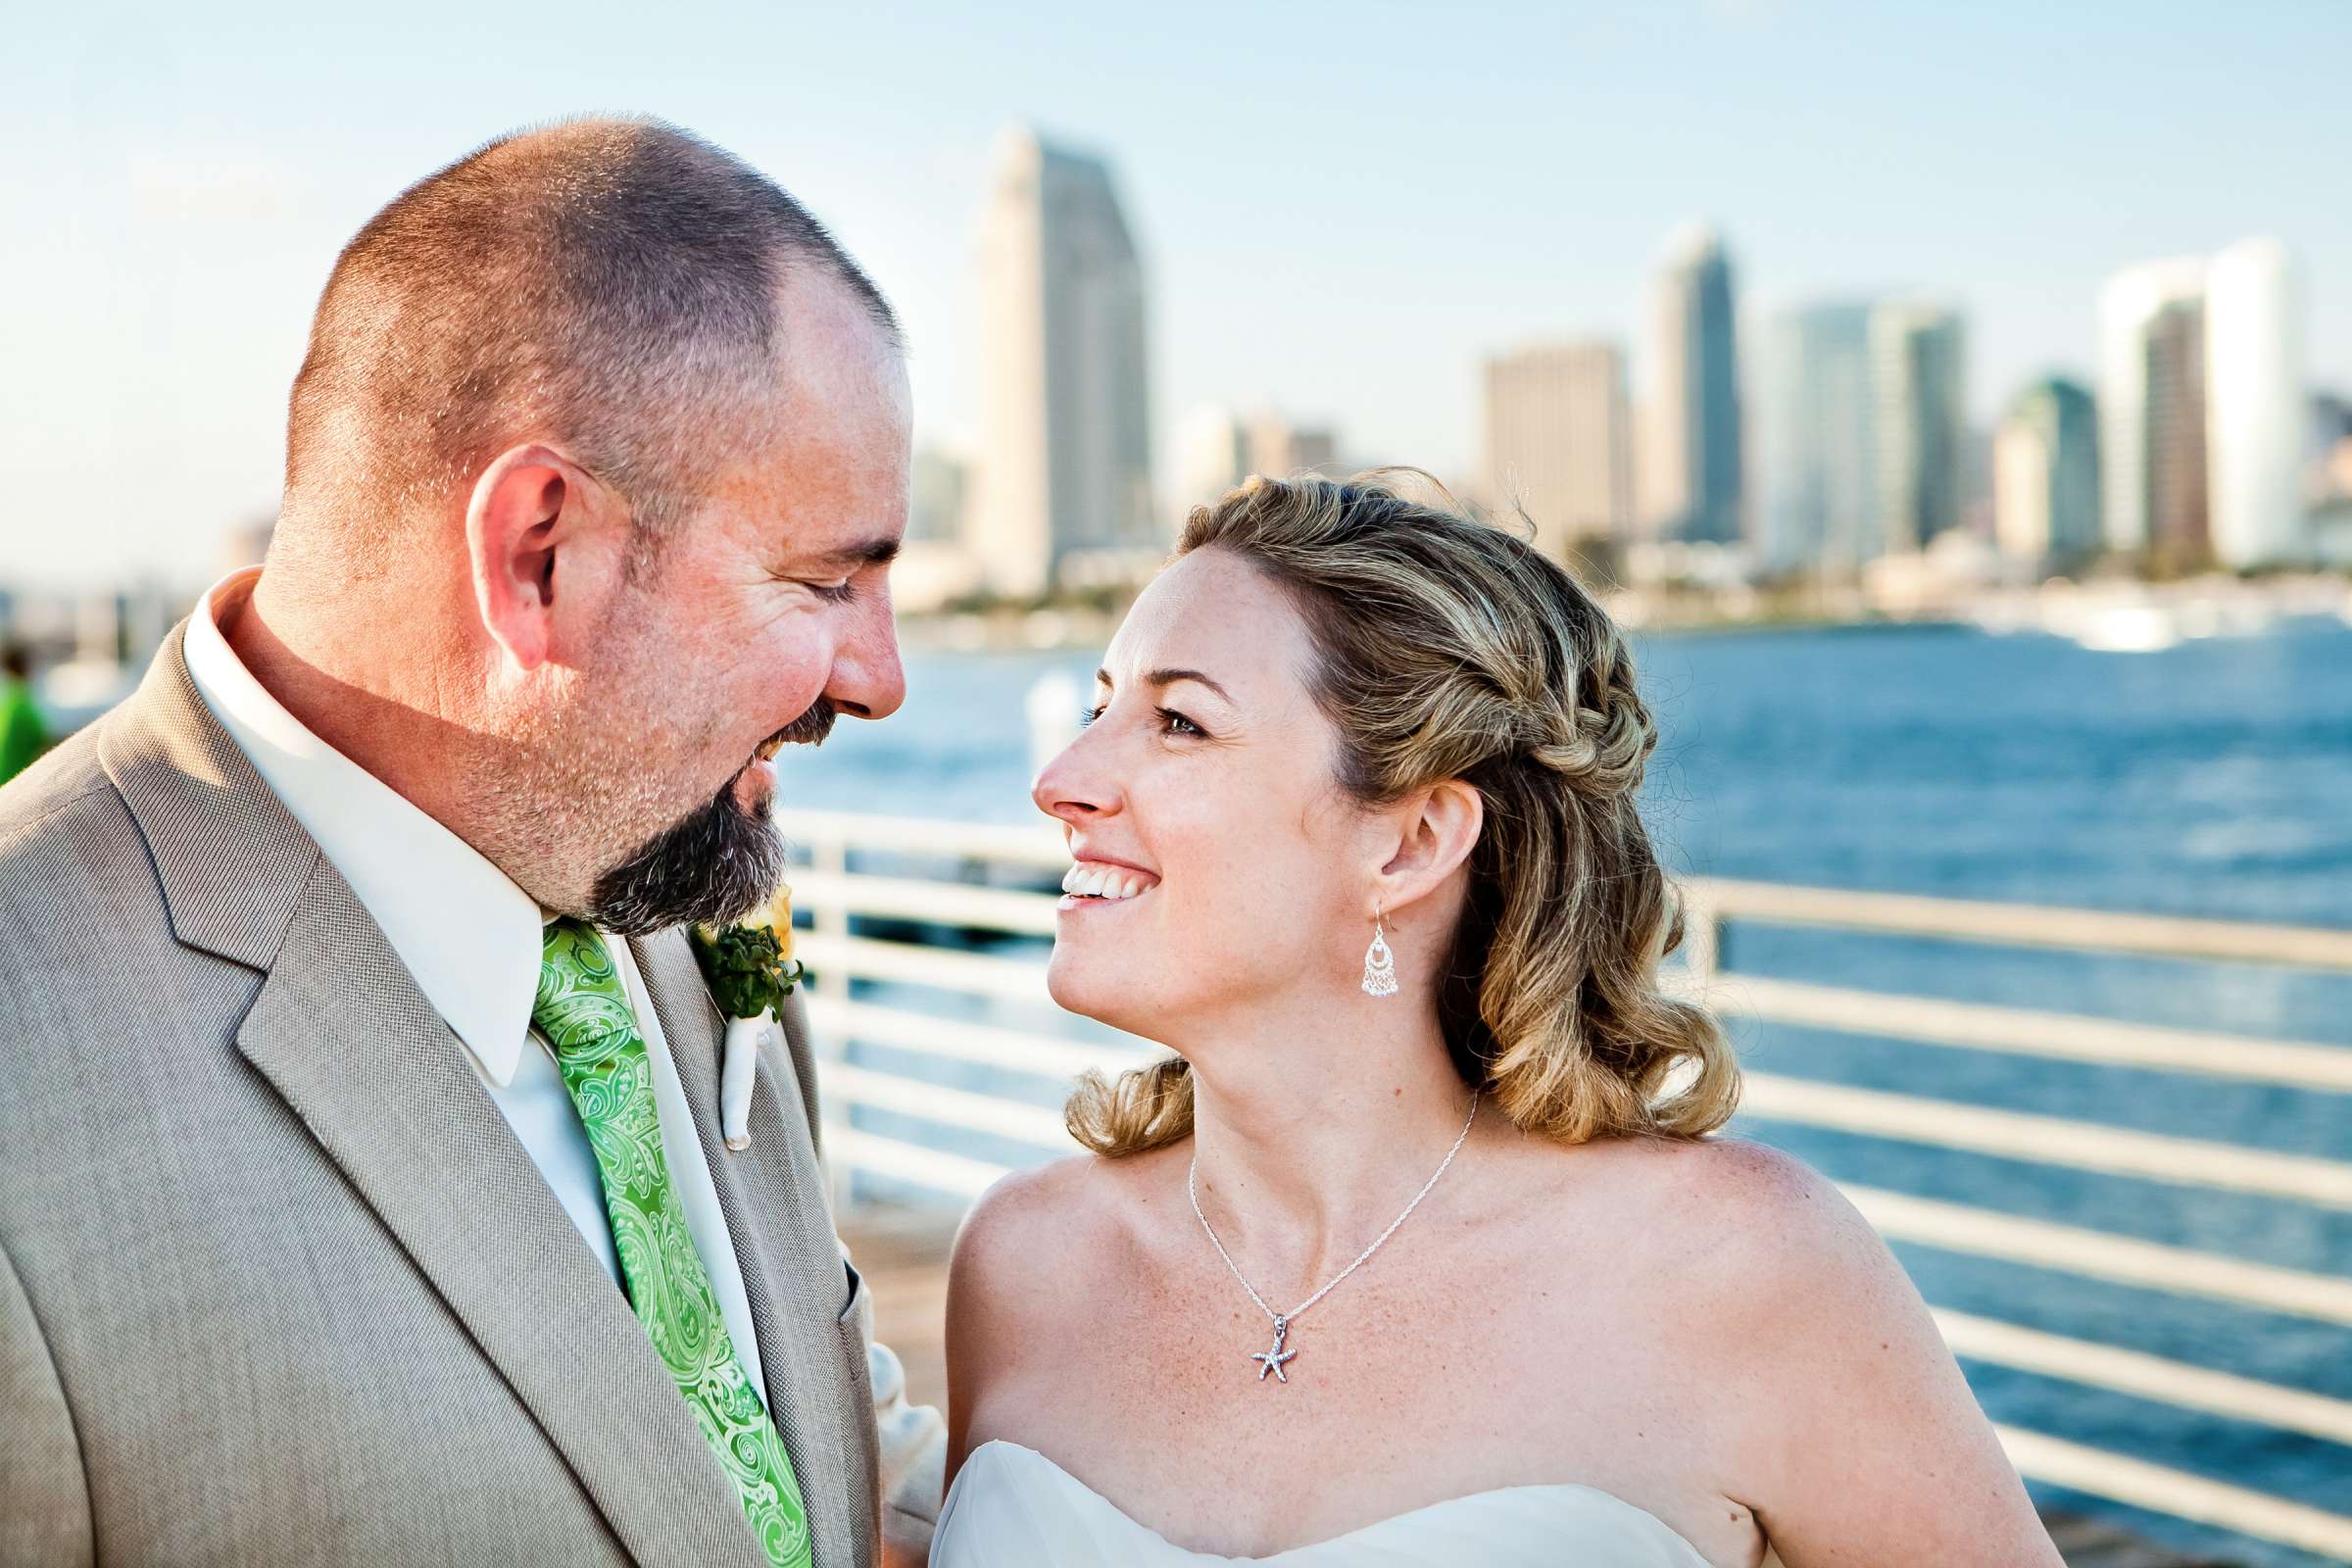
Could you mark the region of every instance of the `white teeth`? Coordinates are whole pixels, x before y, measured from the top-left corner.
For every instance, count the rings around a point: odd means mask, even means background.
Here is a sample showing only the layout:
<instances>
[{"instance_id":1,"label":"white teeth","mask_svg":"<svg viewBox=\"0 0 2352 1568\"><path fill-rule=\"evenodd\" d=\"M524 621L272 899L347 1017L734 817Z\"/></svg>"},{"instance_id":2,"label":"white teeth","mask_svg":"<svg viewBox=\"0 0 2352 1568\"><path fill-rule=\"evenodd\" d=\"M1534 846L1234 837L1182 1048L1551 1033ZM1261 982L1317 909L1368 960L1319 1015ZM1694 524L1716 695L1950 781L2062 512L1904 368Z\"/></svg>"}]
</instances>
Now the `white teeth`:
<instances>
[{"instance_id":1,"label":"white teeth","mask_svg":"<svg viewBox=\"0 0 2352 1568\"><path fill-rule=\"evenodd\" d=\"M1118 901L1134 898L1152 885L1146 877L1126 873L1120 868L1103 865L1074 864L1065 872L1061 885L1063 891L1074 896Z\"/></svg>"}]
</instances>

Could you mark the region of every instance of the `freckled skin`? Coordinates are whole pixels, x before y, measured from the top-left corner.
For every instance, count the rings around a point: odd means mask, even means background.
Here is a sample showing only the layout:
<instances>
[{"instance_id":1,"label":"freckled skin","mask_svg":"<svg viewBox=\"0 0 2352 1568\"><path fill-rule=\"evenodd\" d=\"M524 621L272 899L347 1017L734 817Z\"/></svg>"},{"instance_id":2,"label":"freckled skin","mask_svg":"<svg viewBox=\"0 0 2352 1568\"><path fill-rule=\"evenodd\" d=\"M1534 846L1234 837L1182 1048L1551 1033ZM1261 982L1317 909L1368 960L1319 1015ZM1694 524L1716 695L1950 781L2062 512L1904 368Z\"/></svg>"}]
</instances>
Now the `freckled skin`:
<instances>
[{"instance_id":1,"label":"freckled skin","mask_svg":"<svg viewBox=\"0 0 2352 1568\"><path fill-rule=\"evenodd\" d=\"M1143 867L1157 881L1141 898L1063 911L1049 977L1060 1004L1172 1048L1192 1063L1195 1136L1117 1161L1086 1156L1006 1178L976 1206L959 1237L949 1284L950 1471L992 1438L1035 1447L1149 1528L1191 1549L1262 1556L1447 1499L1519 1484L1595 1487L1661 1518L1718 1568L1758 1568L1770 1542L1788 1568L1934 1562L1940 1568L2061 1568L2023 1490L1902 1271L1847 1202L1797 1161L1742 1140L1608 1140L1571 1149L1521 1135L1488 1101L1446 1177L1369 1263L1292 1325L1287 1385L1254 1376L1271 1328L1214 1254L1186 1198L1187 1168L1199 1155L1201 1202L1238 1262L1278 1309L1289 1309L1349 1261L1400 1211L1460 1130L1469 1095L1446 1059L1433 1003L1479 821L1477 805L1442 788L1393 807L1357 808L1332 785L1333 732L1304 684L1311 645L1295 609L1245 563L1209 550L1179 561L1145 593L1106 655L1096 724L1039 775L1033 795L1087 854ZM1376 1002L1357 987L1377 897L1397 957L1399 995Z\"/></svg>"}]
</instances>

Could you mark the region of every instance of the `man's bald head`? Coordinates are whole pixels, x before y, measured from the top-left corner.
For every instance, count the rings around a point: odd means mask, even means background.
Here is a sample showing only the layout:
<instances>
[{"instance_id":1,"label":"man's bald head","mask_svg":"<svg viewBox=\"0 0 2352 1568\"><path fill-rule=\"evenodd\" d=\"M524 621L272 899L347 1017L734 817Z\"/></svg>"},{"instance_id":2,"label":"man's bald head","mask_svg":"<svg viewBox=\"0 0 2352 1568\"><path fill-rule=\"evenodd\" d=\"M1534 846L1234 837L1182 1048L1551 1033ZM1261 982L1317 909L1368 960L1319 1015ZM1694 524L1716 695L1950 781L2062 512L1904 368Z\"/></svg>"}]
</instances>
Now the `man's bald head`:
<instances>
[{"instance_id":1,"label":"man's bald head","mask_svg":"<svg viewBox=\"0 0 2352 1568\"><path fill-rule=\"evenodd\" d=\"M781 295L787 281L811 273L843 286L895 343L898 326L880 292L808 213L774 183L725 152L659 121L591 119L525 131L493 142L413 186L378 213L344 249L320 300L289 411L286 514L279 541L301 551L325 544L349 571L402 538L405 521L449 506L480 464L522 438L554 441L629 502L642 561L693 504L711 475L772 413L782 359Z\"/></svg>"}]
</instances>

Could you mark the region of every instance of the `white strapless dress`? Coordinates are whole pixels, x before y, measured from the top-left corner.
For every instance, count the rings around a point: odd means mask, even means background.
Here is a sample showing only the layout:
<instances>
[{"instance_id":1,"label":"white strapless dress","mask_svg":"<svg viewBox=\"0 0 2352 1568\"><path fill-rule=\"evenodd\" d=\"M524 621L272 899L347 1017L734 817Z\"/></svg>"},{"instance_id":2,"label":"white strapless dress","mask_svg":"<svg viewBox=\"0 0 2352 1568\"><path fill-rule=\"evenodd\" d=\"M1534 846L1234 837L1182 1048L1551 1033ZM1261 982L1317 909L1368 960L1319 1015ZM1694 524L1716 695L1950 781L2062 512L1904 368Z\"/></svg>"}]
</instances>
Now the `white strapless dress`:
<instances>
[{"instance_id":1,"label":"white strapless dress","mask_svg":"<svg viewBox=\"0 0 2352 1568\"><path fill-rule=\"evenodd\" d=\"M1359 1568L1474 1564L1490 1568L1711 1568L1695 1548L1657 1517L1603 1491L1568 1484L1513 1487L1453 1498L1382 1520L1342 1536L1260 1558L1237 1558L1185 1550L1138 1523L1043 1454L999 1439L972 1451L950 1490L939 1518L930 1560L934 1568L1086 1568L1112 1564L1148 1568L1190 1568L1228 1563L1281 1564L1285 1568Z\"/></svg>"}]
</instances>

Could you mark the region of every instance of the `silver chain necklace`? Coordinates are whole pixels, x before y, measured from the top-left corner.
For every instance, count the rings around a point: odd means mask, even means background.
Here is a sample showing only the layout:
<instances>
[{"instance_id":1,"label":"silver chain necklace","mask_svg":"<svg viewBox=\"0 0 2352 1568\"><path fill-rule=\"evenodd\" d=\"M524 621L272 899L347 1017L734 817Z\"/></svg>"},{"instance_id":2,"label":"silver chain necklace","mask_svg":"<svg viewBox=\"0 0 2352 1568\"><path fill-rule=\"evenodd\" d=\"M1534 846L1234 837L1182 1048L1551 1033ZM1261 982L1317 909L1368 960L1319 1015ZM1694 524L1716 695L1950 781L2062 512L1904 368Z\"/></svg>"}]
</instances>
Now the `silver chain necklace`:
<instances>
[{"instance_id":1,"label":"silver chain necklace","mask_svg":"<svg viewBox=\"0 0 2352 1568\"><path fill-rule=\"evenodd\" d=\"M1286 1386L1285 1364L1295 1359L1298 1352L1284 1348L1290 1324L1318 1302L1378 1251L1394 1235L1438 1183L1461 1148L1475 1120L1481 1092L1474 1091L1463 1128L1432 1176L1399 1215L1364 1251L1300 1304L1286 1313L1274 1310L1245 1276L1222 1244L1199 1203L1197 1189L1197 1152L1188 1171L1188 1196L1198 1219L1217 1252L1253 1302L1272 1319L1274 1341L1269 1350L1250 1356L1259 1367L1256 1380L1262 1383L1269 1373Z\"/></svg>"}]
</instances>

